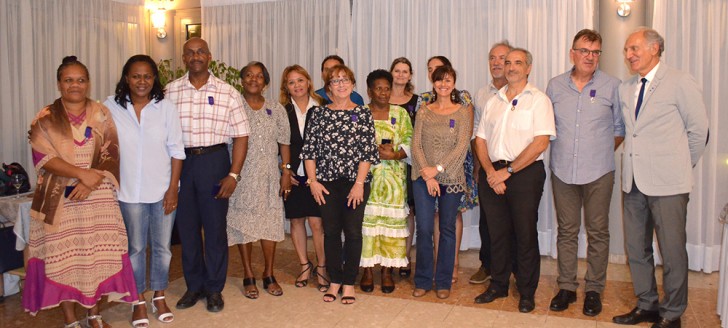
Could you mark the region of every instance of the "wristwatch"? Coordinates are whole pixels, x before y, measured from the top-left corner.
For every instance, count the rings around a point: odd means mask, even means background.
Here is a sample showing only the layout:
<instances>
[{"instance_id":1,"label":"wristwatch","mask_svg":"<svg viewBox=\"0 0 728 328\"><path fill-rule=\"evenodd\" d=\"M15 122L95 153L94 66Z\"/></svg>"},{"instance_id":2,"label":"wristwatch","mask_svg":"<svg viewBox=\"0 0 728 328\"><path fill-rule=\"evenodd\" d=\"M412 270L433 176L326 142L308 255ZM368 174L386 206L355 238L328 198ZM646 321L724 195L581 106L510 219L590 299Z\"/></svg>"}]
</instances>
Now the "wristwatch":
<instances>
[{"instance_id":1,"label":"wristwatch","mask_svg":"<svg viewBox=\"0 0 728 328\"><path fill-rule=\"evenodd\" d=\"M282 163L280 166L280 167L282 170L286 169L290 170L291 168L291 167L290 163Z\"/></svg>"},{"instance_id":2,"label":"wristwatch","mask_svg":"<svg viewBox=\"0 0 728 328\"><path fill-rule=\"evenodd\" d=\"M511 174L515 173L514 172L512 167L511 164L508 164L506 168L508 173Z\"/></svg>"},{"instance_id":3,"label":"wristwatch","mask_svg":"<svg viewBox=\"0 0 728 328\"><path fill-rule=\"evenodd\" d=\"M306 185L309 186L311 185L311 183L318 181L314 178L308 178L306 181Z\"/></svg>"},{"instance_id":4,"label":"wristwatch","mask_svg":"<svg viewBox=\"0 0 728 328\"><path fill-rule=\"evenodd\" d=\"M229 175L227 176L229 176L234 178L236 182L240 182L242 179L242 177L238 174L231 172L227 174Z\"/></svg>"},{"instance_id":5,"label":"wristwatch","mask_svg":"<svg viewBox=\"0 0 728 328\"><path fill-rule=\"evenodd\" d=\"M439 164L436 165L436 170L440 173L442 173L444 170L443 166Z\"/></svg>"}]
</instances>

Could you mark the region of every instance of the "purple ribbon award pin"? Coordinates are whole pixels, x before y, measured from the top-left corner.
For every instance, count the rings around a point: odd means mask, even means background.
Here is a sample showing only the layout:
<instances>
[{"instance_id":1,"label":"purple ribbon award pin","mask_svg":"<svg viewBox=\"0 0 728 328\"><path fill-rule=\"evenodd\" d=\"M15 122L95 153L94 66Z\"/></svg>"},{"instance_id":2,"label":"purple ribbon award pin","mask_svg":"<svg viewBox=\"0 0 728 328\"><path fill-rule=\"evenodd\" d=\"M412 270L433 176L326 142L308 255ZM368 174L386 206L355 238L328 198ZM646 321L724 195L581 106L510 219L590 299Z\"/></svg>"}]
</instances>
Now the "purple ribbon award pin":
<instances>
[{"instance_id":1,"label":"purple ribbon award pin","mask_svg":"<svg viewBox=\"0 0 728 328\"><path fill-rule=\"evenodd\" d=\"M266 110L265 110L267 115L270 116L272 115L272 113L271 109L266 108Z\"/></svg>"},{"instance_id":2,"label":"purple ribbon award pin","mask_svg":"<svg viewBox=\"0 0 728 328\"><path fill-rule=\"evenodd\" d=\"M450 119L449 122L450 132L453 133L454 131L455 125L455 121L454 119Z\"/></svg>"},{"instance_id":3,"label":"purple ribbon award pin","mask_svg":"<svg viewBox=\"0 0 728 328\"><path fill-rule=\"evenodd\" d=\"M84 135L86 139L88 139L92 138L92 128L87 126L85 130L85 131Z\"/></svg>"},{"instance_id":4,"label":"purple ribbon award pin","mask_svg":"<svg viewBox=\"0 0 728 328\"><path fill-rule=\"evenodd\" d=\"M390 119L392 125L396 125L397 120L396 119L395 117L392 117L391 120Z\"/></svg>"},{"instance_id":5,"label":"purple ribbon award pin","mask_svg":"<svg viewBox=\"0 0 728 328\"><path fill-rule=\"evenodd\" d=\"M356 114L351 114L351 121L353 122L357 122L358 120L358 115Z\"/></svg>"},{"instance_id":6,"label":"purple ribbon award pin","mask_svg":"<svg viewBox=\"0 0 728 328\"><path fill-rule=\"evenodd\" d=\"M514 99L513 98L512 103L511 111L514 111L516 108L518 101L518 99Z\"/></svg>"},{"instance_id":7,"label":"purple ribbon award pin","mask_svg":"<svg viewBox=\"0 0 728 328\"><path fill-rule=\"evenodd\" d=\"M213 96L208 96L208 101L209 105L214 105L214 100Z\"/></svg>"},{"instance_id":8,"label":"purple ribbon award pin","mask_svg":"<svg viewBox=\"0 0 728 328\"><path fill-rule=\"evenodd\" d=\"M596 90L595 89L591 89L593 90L590 90L590 93L591 103L594 103L595 101L596 94Z\"/></svg>"}]
</instances>

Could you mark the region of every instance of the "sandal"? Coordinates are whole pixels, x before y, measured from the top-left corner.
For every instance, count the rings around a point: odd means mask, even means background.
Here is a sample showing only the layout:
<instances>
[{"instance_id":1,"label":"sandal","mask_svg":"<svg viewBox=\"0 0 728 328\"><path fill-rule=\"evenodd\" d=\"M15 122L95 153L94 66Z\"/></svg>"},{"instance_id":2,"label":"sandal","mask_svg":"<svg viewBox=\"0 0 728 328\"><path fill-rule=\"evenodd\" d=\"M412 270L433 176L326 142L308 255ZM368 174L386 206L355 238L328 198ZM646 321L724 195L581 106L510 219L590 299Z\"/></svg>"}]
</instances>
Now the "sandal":
<instances>
[{"instance_id":1,"label":"sandal","mask_svg":"<svg viewBox=\"0 0 728 328\"><path fill-rule=\"evenodd\" d=\"M320 272L319 268L324 269L327 267L324 265L322 266L317 266L315 272L315 274L326 282L325 284L318 283L318 287L317 287L320 292L327 292L331 286L330 281L327 277L320 273Z\"/></svg>"},{"instance_id":2,"label":"sandal","mask_svg":"<svg viewBox=\"0 0 728 328\"><path fill-rule=\"evenodd\" d=\"M174 314L171 312L167 312L165 313L159 313L157 317L158 321L162 322L163 323L169 323L173 321L174 319ZM154 302L160 300L164 302L165 298L165 296L160 296L152 298L152 312L154 313L158 313L159 309L155 306Z\"/></svg>"},{"instance_id":3,"label":"sandal","mask_svg":"<svg viewBox=\"0 0 728 328\"><path fill-rule=\"evenodd\" d=\"M149 322L145 312L145 317L140 319L134 320L132 319L131 325L135 328L144 328L149 327ZM140 302L133 303L131 308L132 312L132 317L133 315L136 307L139 306L145 306L146 302L144 301L138 301ZM91 318L90 316L87 320ZM100 325L103 327L103 324Z\"/></svg>"},{"instance_id":4,"label":"sandal","mask_svg":"<svg viewBox=\"0 0 728 328\"><path fill-rule=\"evenodd\" d=\"M90 327L93 328L92 322L95 322L99 328L103 328L107 326L103 320L102 316L99 314L95 315L88 315L85 319L86 323L86 327Z\"/></svg>"},{"instance_id":5,"label":"sandal","mask_svg":"<svg viewBox=\"0 0 728 328\"><path fill-rule=\"evenodd\" d=\"M301 266L306 268L302 270L298 276L295 281L295 287L302 288L302 287L306 287L308 283L308 281L311 277L310 273L313 269L313 265L311 261L306 262L308 263L302 263ZM307 272L309 272L309 276L305 279L300 280L300 278Z\"/></svg>"},{"instance_id":6,"label":"sandal","mask_svg":"<svg viewBox=\"0 0 728 328\"><path fill-rule=\"evenodd\" d=\"M83 327L80 322L81 321L75 321L69 324L65 324L64 327L65 328L81 328Z\"/></svg>"},{"instance_id":7,"label":"sandal","mask_svg":"<svg viewBox=\"0 0 728 328\"><path fill-rule=\"evenodd\" d=\"M355 303L356 302L356 298L353 296L343 296L341 299L341 303L345 305L350 305Z\"/></svg>"},{"instance_id":8,"label":"sandal","mask_svg":"<svg viewBox=\"0 0 728 328\"><path fill-rule=\"evenodd\" d=\"M338 285L338 291L334 293L327 293L323 295L323 301L327 303L330 303L336 301L337 298L336 294L340 293L343 289L341 286L341 285L336 284Z\"/></svg>"},{"instance_id":9,"label":"sandal","mask_svg":"<svg viewBox=\"0 0 728 328\"><path fill-rule=\"evenodd\" d=\"M349 305L353 304L357 301L356 300L355 296L351 295L344 295L347 293L342 293L341 302L341 303L345 305ZM342 285L341 291L342 290L346 289L343 287L349 286L350 288L350 293L354 294L355 290L353 285Z\"/></svg>"},{"instance_id":10,"label":"sandal","mask_svg":"<svg viewBox=\"0 0 728 328\"><path fill-rule=\"evenodd\" d=\"M267 277L263 277L263 287L270 295L277 296L281 296L283 295L283 291L273 275ZM273 284L278 285L278 289L269 289L269 286Z\"/></svg>"},{"instance_id":11,"label":"sandal","mask_svg":"<svg viewBox=\"0 0 728 328\"><path fill-rule=\"evenodd\" d=\"M259 293L257 289L256 284L255 278L244 278L243 281L244 290L243 295L247 298L252 299L256 299L259 297ZM254 289L245 289L246 286L253 286Z\"/></svg>"}]
</instances>

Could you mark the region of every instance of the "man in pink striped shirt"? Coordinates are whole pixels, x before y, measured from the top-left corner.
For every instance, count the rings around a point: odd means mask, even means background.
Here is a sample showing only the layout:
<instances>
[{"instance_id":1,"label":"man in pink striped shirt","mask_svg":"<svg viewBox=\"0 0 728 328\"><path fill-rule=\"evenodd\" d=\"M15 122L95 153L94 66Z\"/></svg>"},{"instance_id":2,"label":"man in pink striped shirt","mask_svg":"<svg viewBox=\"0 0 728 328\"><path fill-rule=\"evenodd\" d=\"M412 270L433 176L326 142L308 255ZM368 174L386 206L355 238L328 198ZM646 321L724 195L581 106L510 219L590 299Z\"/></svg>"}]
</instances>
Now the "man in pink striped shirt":
<instances>
[{"instance_id":1,"label":"man in pink striped shirt","mask_svg":"<svg viewBox=\"0 0 728 328\"><path fill-rule=\"evenodd\" d=\"M185 43L183 49L183 60L189 72L182 77L169 83L166 88L166 97L178 106L186 155L180 179L179 206L176 217L178 230L182 245L182 262L187 291L176 305L177 309L185 309L194 306L199 299L207 298L207 311L216 312L223 310L224 304L221 294L226 280L228 257L228 250L226 230L226 218L228 207L228 199L240 182L240 174L247 151L249 129L248 120L243 109L241 96L236 89L211 74L208 68L212 57L207 43L199 38L192 38ZM231 160L227 145L232 137L233 143Z\"/></svg>"}]
</instances>

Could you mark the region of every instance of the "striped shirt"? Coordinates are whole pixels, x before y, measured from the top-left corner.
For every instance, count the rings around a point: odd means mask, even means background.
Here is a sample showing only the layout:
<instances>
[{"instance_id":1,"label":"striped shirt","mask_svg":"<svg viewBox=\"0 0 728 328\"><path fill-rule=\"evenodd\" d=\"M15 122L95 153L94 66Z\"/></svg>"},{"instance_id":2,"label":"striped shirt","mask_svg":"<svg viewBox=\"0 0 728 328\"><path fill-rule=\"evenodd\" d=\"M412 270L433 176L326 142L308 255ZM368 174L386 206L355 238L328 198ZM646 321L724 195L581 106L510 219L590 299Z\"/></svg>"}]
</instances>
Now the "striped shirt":
<instances>
[{"instance_id":1,"label":"striped shirt","mask_svg":"<svg viewBox=\"0 0 728 328\"><path fill-rule=\"evenodd\" d=\"M243 109L241 96L235 88L210 73L207 83L197 90L189 81L188 72L182 77L169 83L166 87L166 98L175 104L179 113L185 147L205 147L223 143L229 143L231 138L249 136L249 126L248 119Z\"/></svg>"}]
</instances>

